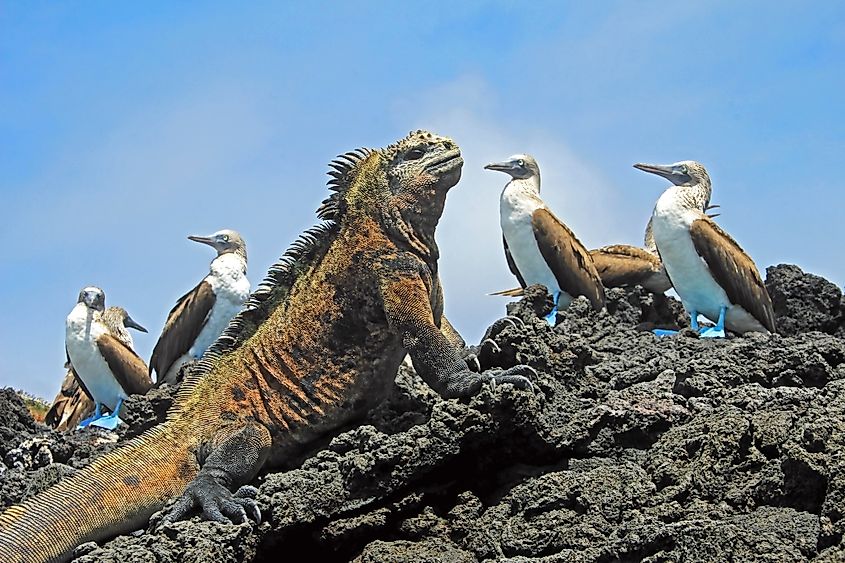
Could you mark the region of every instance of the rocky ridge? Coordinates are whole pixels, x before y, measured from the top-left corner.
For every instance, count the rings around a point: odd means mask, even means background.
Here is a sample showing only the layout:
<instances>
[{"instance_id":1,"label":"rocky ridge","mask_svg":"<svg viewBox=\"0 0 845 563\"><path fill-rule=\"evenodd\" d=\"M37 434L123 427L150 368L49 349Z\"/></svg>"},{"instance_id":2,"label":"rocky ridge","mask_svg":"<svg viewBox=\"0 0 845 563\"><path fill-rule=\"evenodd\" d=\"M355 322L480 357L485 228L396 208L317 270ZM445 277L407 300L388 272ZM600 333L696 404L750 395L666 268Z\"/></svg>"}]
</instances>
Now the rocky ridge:
<instances>
[{"instance_id":1,"label":"rocky ridge","mask_svg":"<svg viewBox=\"0 0 845 563\"><path fill-rule=\"evenodd\" d=\"M585 300L576 300L553 330L537 315L549 306L542 291L530 291L508 311L523 322L508 324L495 336L501 350L482 349L479 360L486 369L526 363L538 370L535 395L503 386L463 401L439 399L406 364L400 369L393 394L358 425L335 433L296 460L257 479L263 524L225 525L195 519L140 531L103 543L82 545L75 554L77 562L275 561L279 556L305 556L318 561L724 561L845 560L845 302L837 285L784 264L766 271L781 334L705 341L686 329L676 337L657 339L642 326L684 324L678 301L638 290L609 290L607 311L594 313ZM33 494L115 447L114 436L86 431L58 434L33 422L18 396L0 391L0 506L7 506ZM168 390L129 400L126 417L133 425L118 438L124 440L162 419L171 400Z\"/></svg>"}]
</instances>

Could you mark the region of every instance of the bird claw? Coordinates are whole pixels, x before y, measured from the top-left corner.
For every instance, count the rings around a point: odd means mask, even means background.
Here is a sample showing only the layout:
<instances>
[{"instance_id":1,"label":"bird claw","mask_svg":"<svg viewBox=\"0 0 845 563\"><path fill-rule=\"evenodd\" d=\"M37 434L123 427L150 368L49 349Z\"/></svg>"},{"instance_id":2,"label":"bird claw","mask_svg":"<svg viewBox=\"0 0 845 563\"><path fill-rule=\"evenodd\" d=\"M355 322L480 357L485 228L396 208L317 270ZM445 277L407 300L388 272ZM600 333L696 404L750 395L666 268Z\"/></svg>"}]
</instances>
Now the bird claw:
<instances>
[{"instance_id":1,"label":"bird claw","mask_svg":"<svg viewBox=\"0 0 845 563\"><path fill-rule=\"evenodd\" d=\"M243 486L234 494L211 477L199 477L190 483L183 494L172 507L163 511L157 525L171 523L184 519L195 507L199 507L205 519L223 523L241 524L253 520L257 524L261 522L261 515L259 507L254 499L257 494L255 487Z\"/></svg>"}]
</instances>

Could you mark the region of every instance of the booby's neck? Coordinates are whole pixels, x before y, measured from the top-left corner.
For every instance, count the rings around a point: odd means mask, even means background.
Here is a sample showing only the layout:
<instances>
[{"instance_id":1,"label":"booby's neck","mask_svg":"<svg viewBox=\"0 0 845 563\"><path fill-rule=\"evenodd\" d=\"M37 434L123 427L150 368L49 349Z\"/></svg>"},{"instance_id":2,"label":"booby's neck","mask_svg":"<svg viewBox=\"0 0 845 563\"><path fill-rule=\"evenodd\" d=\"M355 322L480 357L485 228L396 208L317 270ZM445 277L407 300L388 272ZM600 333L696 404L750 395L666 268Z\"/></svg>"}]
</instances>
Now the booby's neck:
<instances>
[{"instance_id":1,"label":"booby's neck","mask_svg":"<svg viewBox=\"0 0 845 563\"><path fill-rule=\"evenodd\" d=\"M655 212L659 209L665 210L671 208L681 211L690 211L697 212L703 215L705 209L709 204L710 196L712 191L709 181L691 185L670 186L661 196L655 207ZM648 237L648 230L645 236Z\"/></svg>"},{"instance_id":2,"label":"booby's neck","mask_svg":"<svg viewBox=\"0 0 845 563\"><path fill-rule=\"evenodd\" d=\"M539 175L533 175L527 178L514 178L504 186L502 197L504 197L506 193L512 195L525 193L526 194L533 194L539 198L540 190L540 179Z\"/></svg>"},{"instance_id":3,"label":"booby's neck","mask_svg":"<svg viewBox=\"0 0 845 563\"><path fill-rule=\"evenodd\" d=\"M235 251L221 254L214 259L210 265L210 275L219 275L239 270L242 275L246 275L247 271L247 262L245 252Z\"/></svg>"},{"instance_id":4,"label":"booby's neck","mask_svg":"<svg viewBox=\"0 0 845 563\"><path fill-rule=\"evenodd\" d=\"M67 317L67 325L69 329L76 330L82 329L86 338L90 338L93 324L101 322L102 318L102 312L88 307L85 303L78 302Z\"/></svg>"}]
</instances>

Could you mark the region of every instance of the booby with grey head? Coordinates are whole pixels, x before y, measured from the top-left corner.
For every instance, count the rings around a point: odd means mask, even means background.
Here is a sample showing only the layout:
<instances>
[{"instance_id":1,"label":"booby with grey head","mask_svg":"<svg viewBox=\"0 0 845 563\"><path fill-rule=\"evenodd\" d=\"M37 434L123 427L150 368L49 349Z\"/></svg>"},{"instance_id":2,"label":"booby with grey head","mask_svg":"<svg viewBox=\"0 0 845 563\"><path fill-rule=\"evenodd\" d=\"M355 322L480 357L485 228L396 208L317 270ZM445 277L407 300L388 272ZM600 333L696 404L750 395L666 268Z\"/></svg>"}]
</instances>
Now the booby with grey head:
<instances>
[{"instance_id":1,"label":"booby with grey head","mask_svg":"<svg viewBox=\"0 0 845 563\"><path fill-rule=\"evenodd\" d=\"M247 278L247 257L245 241L237 231L225 229L208 236L188 236L190 240L213 247L218 254L211 262L209 272L193 289L180 298L170 312L160 337L154 348L150 363L150 375L154 369L157 375L157 385L176 382L180 368L189 361L200 357L220 335L234 316L240 311L249 295L250 284Z\"/></svg>"},{"instance_id":2,"label":"booby with grey head","mask_svg":"<svg viewBox=\"0 0 845 563\"><path fill-rule=\"evenodd\" d=\"M589 251L597 270L605 287L627 287L639 285L654 293L663 293L673 286L662 263L654 240L652 218L650 218L645 231L643 248L631 245L621 244L607 246ZM705 212L720 206L710 204L712 189L709 177L702 177L698 187L691 193L696 205ZM719 214L707 214L712 218Z\"/></svg>"},{"instance_id":3,"label":"booby with grey head","mask_svg":"<svg viewBox=\"0 0 845 563\"><path fill-rule=\"evenodd\" d=\"M555 307L546 319L551 325L555 322L557 310L566 308L575 297L584 295L596 310L603 308L605 303L604 289L589 253L569 228L550 211L540 196L540 173L538 164L532 156L525 154L517 154L502 162L487 164L485 169L503 172L511 177L500 195L500 217L505 255L509 267L523 288L533 284L543 284L554 298Z\"/></svg>"},{"instance_id":4,"label":"booby with grey head","mask_svg":"<svg viewBox=\"0 0 845 563\"><path fill-rule=\"evenodd\" d=\"M690 314L692 327L704 337L725 337L725 328L737 333L754 332L775 332L775 321L772 303L756 265L744 250L702 210L709 205L710 179L704 165L694 161L682 161L670 165L634 164L634 168L666 178L673 184L658 199L652 215L652 224L654 241L668 275L686 310ZM697 320L699 313L717 324L700 330ZM706 202L702 204L706 192Z\"/></svg>"},{"instance_id":5,"label":"booby with grey head","mask_svg":"<svg viewBox=\"0 0 845 563\"><path fill-rule=\"evenodd\" d=\"M90 396L84 389L69 359L66 363L67 372L60 389L45 417L45 424L62 431L74 428L87 416L94 410L94 403ZM109 332L122 343L134 351L134 344L132 336L128 329L131 328L144 332L148 331L131 317L123 307L110 306L103 312L102 319Z\"/></svg>"},{"instance_id":6,"label":"booby with grey head","mask_svg":"<svg viewBox=\"0 0 845 563\"><path fill-rule=\"evenodd\" d=\"M152 385L146 365L134 351L112 333L103 318L105 307L105 294L99 287L89 286L81 290L76 305L66 319L66 335L65 340L68 359L76 374L80 384L95 403L95 414L79 423L81 428L90 425L113 429L120 423L119 412L123 401L131 394L144 394ZM112 412L108 415L101 414L103 405Z\"/></svg>"}]
</instances>

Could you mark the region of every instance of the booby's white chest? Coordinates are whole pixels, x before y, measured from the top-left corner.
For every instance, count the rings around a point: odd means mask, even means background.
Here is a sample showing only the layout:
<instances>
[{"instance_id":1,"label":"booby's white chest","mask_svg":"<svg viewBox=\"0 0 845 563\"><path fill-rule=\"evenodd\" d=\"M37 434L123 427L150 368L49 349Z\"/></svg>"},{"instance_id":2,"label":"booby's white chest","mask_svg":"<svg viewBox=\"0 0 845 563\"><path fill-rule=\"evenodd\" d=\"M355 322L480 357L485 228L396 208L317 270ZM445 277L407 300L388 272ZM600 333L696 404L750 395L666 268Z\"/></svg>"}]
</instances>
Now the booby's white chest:
<instances>
[{"instance_id":1,"label":"booby's white chest","mask_svg":"<svg viewBox=\"0 0 845 563\"><path fill-rule=\"evenodd\" d=\"M534 188L518 180L513 180L505 187L500 198L500 219L502 231L512 258L527 285L540 284L545 285L550 293L561 292L559 303L560 308L565 308L571 301L571 296L560 289L558 282L541 253L535 236L532 222L533 214L538 209L545 208L545 204L539 197Z\"/></svg>"},{"instance_id":2,"label":"booby's white chest","mask_svg":"<svg viewBox=\"0 0 845 563\"><path fill-rule=\"evenodd\" d=\"M97 338L109 333L107 328L100 318L100 313L89 310L83 303L78 303L67 317L66 322L66 347L69 358L74 369L95 401L105 405L113 411L119 399L125 399L127 395L113 375L108 365L100 352L96 342Z\"/></svg>"},{"instance_id":3,"label":"booby's white chest","mask_svg":"<svg viewBox=\"0 0 845 563\"><path fill-rule=\"evenodd\" d=\"M238 313L249 296L250 284L245 273L245 266L241 257L233 253L228 253L217 257L211 264L210 273L206 278L215 295L215 302L207 318L206 322L189 351L189 355L194 358L199 358L205 351L220 335L227 326L230 320Z\"/></svg>"},{"instance_id":4,"label":"booby's white chest","mask_svg":"<svg viewBox=\"0 0 845 563\"><path fill-rule=\"evenodd\" d=\"M712 275L706 263L697 252L690 234L691 223L702 216L699 211L684 208L677 199L677 188L670 188L660 198L655 207L652 223L654 238L664 266L687 312L698 312L714 322L718 320L721 307L731 307L728 296Z\"/></svg>"}]
</instances>

